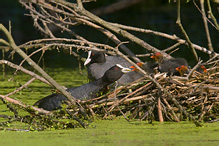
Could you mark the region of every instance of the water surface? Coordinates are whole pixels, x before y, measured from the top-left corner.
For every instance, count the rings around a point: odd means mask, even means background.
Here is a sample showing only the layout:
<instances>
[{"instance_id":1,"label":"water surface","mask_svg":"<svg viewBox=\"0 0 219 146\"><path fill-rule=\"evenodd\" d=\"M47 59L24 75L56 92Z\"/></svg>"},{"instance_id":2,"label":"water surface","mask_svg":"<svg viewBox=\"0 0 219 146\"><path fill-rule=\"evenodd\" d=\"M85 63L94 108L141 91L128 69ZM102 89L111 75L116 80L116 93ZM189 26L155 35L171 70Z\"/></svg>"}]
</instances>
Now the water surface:
<instances>
[{"instance_id":1,"label":"water surface","mask_svg":"<svg viewBox=\"0 0 219 146\"><path fill-rule=\"evenodd\" d=\"M1 140L1 145L12 145L16 143L18 145L81 145L144 145L219 145L219 123L210 123L206 124L202 127L196 127L193 123L189 122L171 123L167 122L163 123L154 122L153 124L149 124L145 121L139 122L128 122L123 119L111 120L102 120L94 122L93 124L86 129L80 128L65 130L56 130L36 132L22 132L2 131L0 132Z\"/></svg>"}]
</instances>

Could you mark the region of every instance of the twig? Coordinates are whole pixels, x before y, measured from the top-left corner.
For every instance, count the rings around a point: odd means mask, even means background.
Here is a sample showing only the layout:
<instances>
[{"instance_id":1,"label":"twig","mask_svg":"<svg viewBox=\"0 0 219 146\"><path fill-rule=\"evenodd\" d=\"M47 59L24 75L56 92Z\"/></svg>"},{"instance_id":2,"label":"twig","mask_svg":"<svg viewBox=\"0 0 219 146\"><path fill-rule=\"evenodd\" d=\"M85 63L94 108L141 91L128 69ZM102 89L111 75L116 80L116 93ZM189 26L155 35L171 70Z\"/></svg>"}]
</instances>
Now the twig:
<instances>
[{"instance_id":1,"label":"twig","mask_svg":"<svg viewBox=\"0 0 219 146\"><path fill-rule=\"evenodd\" d=\"M32 82L36 79L34 78L31 79L23 85L12 92L4 96L10 96L21 90L26 87Z\"/></svg>"},{"instance_id":2,"label":"twig","mask_svg":"<svg viewBox=\"0 0 219 146\"><path fill-rule=\"evenodd\" d=\"M14 64L11 62L4 60L0 60L0 64L7 64L9 66L18 70L20 70L25 73L43 82L51 86L52 86L49 82L42 77L38 75L33 72L30 71L26 69L21 66L19 67L18 65Z\"/></svg>"},{"instance_id":3,"label":"twig","mask_svg":"<svg viewBox=\"0 0 219 146\"><path fill-rule=\"evenodd\" d=\"M118 101L119 102L114 103L114 105L113 105L110 107L109 107L107 111L108 111L108 113L112 111L114 108L114 107L123 102L129 97L133 95L147 86L151 84L151 82L147 84L136 90L130 94ZM106 117L106 116L107 115L103 116Z\"/></svg>"},{"instance_id":4,"label":"twig","mask_svg":"<svg viewBox=\"0 0 219 146\"><path fill-rule=\"evenodd\" d=\"M177 23L179 27L183 34L186 39L186 41L187 41L190 48L191 48L196 60L198 61L198 56L195 49L194 48L191 41L190 40L188 36L181 23L180 12L180 0L176 1L178 2L177 9L177 18L176 25Z\"/></svg>"},{"instance_id":5,"label":"twig","mask_svg":"<svg viewBox=\"0 0 219 146\"><path fill-rule=\"evenodd\" d=\"M160 52L160 50L159 50L147 43L133 35L117 27L113 26L108 22L102 19L91 13L85 9L78 9L76 5L68 2L66 2L59 0L54 0L57 2L61 3L74 9L79 11L79 12L85 16L89 17L92 20L107 28L112 31L134 42L148 50L154 52ZM163 52L163 55L168 58L169 56L169 55Z\"/></svg>"},{"instance_id":6,"label":"twig","mask_svg":"<svg viewBox=\"0 0 219 146\"><path fill-rule=\"evenodd\" d=\"M187 79L189 79L192 75L195 70L199 67L202 62L202 60L199 60L197 64L194 66L192 70L191 69L188 75L187 74Z\"/></svg>"},{"instance_id":7,"label":"twig","mask_svg":"<svg viewBox=\"0 0 219 146\"><path fill-rule=\"evenodd\" d=\"M213 49L210 35L207 22L206 17L204 5L204 0L200 0L200 4L202 13L202 16L204 24L205 29L208 42L208 46L209 50L214 51L214 49ZM193 1L194 3L194 0Z\"/></svg>"},{"instance_id":8,"label":"twig","mask_svg":"<svg viewBox=\"0 0 219 146\"><path fill-rule=\"evenodd\" d=\"M162 99L167 106L171 112L173 116L173 118L174 118L176 122L180 122L179 118L177 116L173 110L173 109L169 104L165 98L162 98Z\"/></svg>"},{"instance_id":9,"label":"twig","mask_svg":"<svg viewBox=\"0 0 219 146\"><path fill-rule=\"evenodd\" d=\"M163 50L162 51L166 52L171 50L179 46L180 45L182 44L179 42L177 42L177 43Z\"/></svg>"},{"instance_id":10,"label":"twig","mask_svg":"<svg viewBox=\"0 0 219 146\"><path fill-rule=\"evenodd\" d=\"M79 9L83 9L83 5L81 0L77 0L78 7Z\"/></svg>"},{"instance_id":11,"label":"twig","mask_svg":"<svg viewBox=\"0 0 219 146\"><path fill-rule=\"evenodd\" d=\"M165 121L163 120L162 109L161 104L160 97L158 97L157 105L158 111L159 121L161 122Z\"/></svg>"},{"instance_id":12,"label":"twig","mask_svg":"<svg viewBox=\"0 0 219 146\"><path fill-rule=\"evenodd\" d=\"M206 17L205 19L216 29L217 29L215 25L210 21L212 20L210 20ZM196 7L201 14L202 12L195 2L194 0L193 1L193 2Z\"/></svg>"},{"instance_id":13,"label":"twig","mask_svg":"<svg viewBox=\"0 0 219 146\"><path fill-rule=\"evenodd\" d=\"M18 105L26 109L31 108L36 111L40 113L42 113L48 115L52 114L52 112L46 110L40 109L42 108L37 108L33 106L30 106L22 104L21 102L13 99L9 97L2 95L0 95L0 97L11 103L16 104L14 105Z\"/></svg>"},{"instance_id":14,"label":"twig","mask_svg":"<svg viewBox=\"0 0 219 146\"><path fill-rule=\"evenodd\" d=\"M106 6L93 10L90 11L96 15L104 15L115 12L122 9L132 6L141 2L143 1L141 0L121 0L117 1L114 3L107 6Z\"/></svg>"},{"instance_id":15,"label":"twig","mask_svg":"<svg viewBox=\"0 0 219 146\"><path fill-rule=\"evenodd\" d=\"M207 0L208 9L209 9L208 13L211 17L211 18L213 21L215 25L217 30L219 31L219 26L216 19L215 18L213 14L211 9L210 0Z\"/></svg>"},{"instance_id":16,"label":"twig","mask_svg":"<svg viewBox=\"0 0 219 146\"><path fill-rule=\"evenodd\" d=\"M8 120L9 118L9 120L13 118L18 116L18 113L16 109L10 104L5 100L4 99L0 97L0 98L4 104L6 104L8 109L12 112L14 113L14 117L7 117ZM6 118L5 116L4 118Z\"/></svg>"},{"instance_id":17,"label":"twig","mask_svg":"<svg viewBox=\"0 0 219 146\"><path fill-rule=\"evenodd\" d=\"M19 65L19 67L21 67L23 63L28 59L26 58L29 58L33 55L43 50L43 51L50 47L51 46L53 45L50 44L48 45L47 45L43 47L42 48L37 50L33 52L25 58L23 59ZM19 70L17 69L14 74L17 74L15 73Z\"/></svg>"},{"instance_id":18,"label":"twig","mask_svg":"<svg viewBox=\"0 0 219 146\"><path fill-rule=\"evenodd\" d=\"M140 32L154 35L162 37L173 40L177 41L178 43L188 45L188 43L186 43L186 41L182 39L175 35L171 35L164 33L151 30L147 29L138 28L129 26L122 25L120 24L110 23L110 24L126 30L128 30ZM196 44L192 43L193 47L197 50L204 52L210 55L212 55L216 54L217 57L217 53L215 52L213 52L203 47Z\"/></svg>"}]
</instances>

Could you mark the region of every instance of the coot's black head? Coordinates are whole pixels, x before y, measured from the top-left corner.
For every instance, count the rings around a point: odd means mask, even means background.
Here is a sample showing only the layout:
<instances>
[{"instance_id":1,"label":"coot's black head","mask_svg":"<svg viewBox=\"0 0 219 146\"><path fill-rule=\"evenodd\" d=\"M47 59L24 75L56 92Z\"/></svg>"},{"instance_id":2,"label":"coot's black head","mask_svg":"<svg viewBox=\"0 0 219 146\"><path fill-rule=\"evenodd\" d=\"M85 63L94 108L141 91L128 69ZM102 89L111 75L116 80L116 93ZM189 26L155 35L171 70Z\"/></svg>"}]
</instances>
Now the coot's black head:
<instances>
[{"instance_id":1,"label":"coot's black head","mask_svg":"<svg viewBox=\"0 0 219 146\"><path fill-rule=\"evenodd\" d=\"M126 68L120 65L121 64L117 64L111 67L111 68L106 71L102 78L104 82L106 82L110 84L116 81L124 74L133 71L129 68Z\"/></svg>"},{"instance_id":2,"label":"coot's black head","mask_svg":"<svg viewBox=\"0 0 219 146\"><path fill-rule=\"evenodd\" d=\"M89 51L88 54L88 56L84 64L85 65L95 63L102 63L106 62L105 54L103 52L95 51Z\"/></svg>"}]
</instances>

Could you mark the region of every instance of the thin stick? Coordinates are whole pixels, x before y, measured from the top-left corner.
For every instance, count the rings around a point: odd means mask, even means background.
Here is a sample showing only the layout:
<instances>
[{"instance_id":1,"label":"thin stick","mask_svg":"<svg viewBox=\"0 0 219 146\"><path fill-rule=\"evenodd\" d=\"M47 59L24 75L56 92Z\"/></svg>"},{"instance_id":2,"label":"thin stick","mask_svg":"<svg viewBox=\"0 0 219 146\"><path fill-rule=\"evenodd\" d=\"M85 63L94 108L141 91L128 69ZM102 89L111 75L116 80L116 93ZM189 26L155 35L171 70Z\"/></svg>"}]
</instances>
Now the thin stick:
<instances>
[{"instance_id":1,"label":"thin stick","mask_svg":"<svg viewBox=\"0 0 219 146\"><path fill-rule=\"evenodd\" d=\"M177 18L176 25L177 23L179 27L183 34L186 39L186 41L187 41L190 48L191 48L196 60L198 61L198 56L195 49L194 48L191 41L190 40L188 36L181 23L180 12L180 0L178 0L177 11Z\"/></svg>"},{"instance_id":2,"label":"thin stick","mask_svg":"<svg viewBox=\"0 0 219 146\"><path fill-rule=\"evenodd\" d=\"M14 105L18 105L26 109L27 108L31 107L31 108L40 113L42 113L48 115L52 114L52 112L45 110L44 110L40 108L36 108L36 107L23 104L21 102L6 96L2 95L0 95L0 97L11 103L16 104Z\"/></svg>"},{"instance_id":3,"label":"thin stick","mask_svg":"<svg viewBox=\"0 0 219 146\"><path fill-rule=\"evenodd\" d=\"M162 109L161 104L160 97L158 97L157 105L158 111L159 121L161 122L165 121L163 120Z\"/></svg>"},{"instance_id":4,"label":"thin stick","mask_svg":"<svg viewBox=\"0 0 219 146\"><path fill-rule=\"evenodd\" d=\"M204 4L204 0L200 0L200 4L202 13L201 12L203 20L206 33L206 35L208 42L208 46L209 50L214 51L214 49L213 49L211 40L210 33L208 27L206 16L205 11ZM194 3L194 0L193 1Z\"/></svg>"},{"instance_id":5,"label":"thin stick","mask_svg":"<svg viewBox=\"0 0 219 146\"><path fill-rule=\"evenodd\" d=\"M174 121L180 122L179 118L177 116L173 110L173 109L169 104L165 98L162 98L162 99L167 106L170 110L172 114L174 119L176 120Z\"/></svg>"},{"instance_id":6,"label":"thin stick","mask_svg":"<svg viewBox=\"0 0 219 146\"><path fill-rule=\"evenodd\" d=\"M160 32L147 29L138 28L129 26L121 25L122 24L109 23L111 24L118 27L122 29L134 31L139 32L150 34L162 37L173 40L177 41L178 43L188 45L188 43L186 43L186 40L180 38L174 34L175 35L171 35L164 33ZM197 50L201 51L210 55L212 55L216 54L217 57L217 53L211 51L203 47L196 44L192 43L193 47Z\"/></svg>"},{"instance_id":7,"label":"thin stick","mask_svg":"<svg viewBox=\"0 0 219 146\"><path fill-rule=\"evenodd\" d=\"M52 86L47 80L42 77L38 75L33 72L30 71L26 69L21 66L19 67L18 65L14 64L11 62L4 60L0 60L0 64L6 64L11 67L21 71L39 80L51 86Z\"/></svg>"},{"instance_id":8,"label":"thin stick","mask_svg":"<svg viewBox=\"0 0 219 146\"><path fill-rule=\"evenodd\" d=\"M211 18L213 21L215 25L217 30L219 31L219 26L216 19L213 14L211 9L210 0L207 0L208 9L209 9L208 13L211 17Z\"/></svg>"},{"instance_id":9,"label":"thin stick","mask_svg":"<svg viewBox=\"0 0 219 146\"><path fill-rule=\"evenodd\" d=\"M26 87L32 82L36 79L34 78L31 79L23 85L12 92L4 96L10 96L21 90Z\"/></svg>"}]
</instances>

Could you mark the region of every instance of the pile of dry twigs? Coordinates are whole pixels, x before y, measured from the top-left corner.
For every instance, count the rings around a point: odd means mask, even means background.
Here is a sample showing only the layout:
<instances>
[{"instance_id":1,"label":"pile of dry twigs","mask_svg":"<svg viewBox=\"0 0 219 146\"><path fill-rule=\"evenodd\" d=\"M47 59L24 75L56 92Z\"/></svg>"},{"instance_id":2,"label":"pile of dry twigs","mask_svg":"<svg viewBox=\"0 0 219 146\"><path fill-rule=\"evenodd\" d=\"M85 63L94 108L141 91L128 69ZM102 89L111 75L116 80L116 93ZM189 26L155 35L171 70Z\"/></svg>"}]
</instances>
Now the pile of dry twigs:
<instances>
[{"instance_id":1,"label":"pile of dry twigs","mask_svg":"<svg viewBox=\"0 0 219 146\"><path fill-rule=\"evenodd\" d=\"M114 115L116 116L123 115L127 120L130 119L136 118L140 120L158 120L162 122L165 121L177 121L177 122L188 119L202 121L209 121L216 120L218 115L218 110L219 84L217 67L209 68L207 73L202 74L195 71L188 77L167 76L164 74L160 74L154 75L155 79L164 89L159 89L156 84L151 81L146 77L138 80L131 84L116 89L108 94L92 100L82 102L88 107L90 111L93 115L98 114L105 118ZM133 89L132 90L131 94L129 89Z\"/></svg>"}]
</instances>

